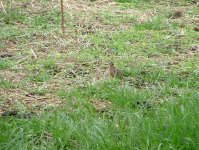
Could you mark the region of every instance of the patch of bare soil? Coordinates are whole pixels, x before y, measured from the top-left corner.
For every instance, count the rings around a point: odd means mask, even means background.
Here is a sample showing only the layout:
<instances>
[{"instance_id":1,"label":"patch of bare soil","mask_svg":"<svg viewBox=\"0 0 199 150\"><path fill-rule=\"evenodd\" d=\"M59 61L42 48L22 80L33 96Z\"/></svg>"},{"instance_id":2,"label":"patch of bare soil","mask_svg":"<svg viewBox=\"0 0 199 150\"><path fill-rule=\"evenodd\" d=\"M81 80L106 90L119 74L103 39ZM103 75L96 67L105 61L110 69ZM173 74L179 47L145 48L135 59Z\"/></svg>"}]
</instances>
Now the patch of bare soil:
<instances>
[{"instance_id":1,"label":"patch of bare soil","mask_svg":"<svg viewBox=\"0 0 199 150\"><path fill-rule=\"evenodd\" d=\"M11 90L0 89L0 93L1 97L3 97L4 100L0 102L0 114L2 114L6 111L15 110L20 110L25 111L38 113L44 110L46 110L52 108L57 107L61 105L61 101L56 97L55 96L50 94L46 94L45 96L35 95L33 95L25 91L17 89L9 89Z\"/></svg>"},{"instance_id":2,"label":"patch of bare soil","mask_svg":"<svg viewBox=\"0 0 199 150\"><path fill-rule=\"evenodd\" d=\"M50 92L56 91L62 87L63 87L68 90L75 87L84 87L88 85L89 83L93 83L91 84L98 82L107 78L109 78L108 69L108 65L109 64L98 61L94 61L90 62L80 62L82 63L72 62L71 61L70 66L65 66L64 70L59 74L55 75L46 85Z\"/></svg>"},{"instance_id":3,"label":"patch of bare soil","mask_svg":"<svg viewBox=\"0 0 199 150\"><path fill-rule=\"evenodd\" d=\"M117 3L112 1L113 0L107 0L103 1L99 1L92 3L90 3L82 1L66 1L65 4L65 10L70 16L74 21L77 27L85 29L87 33L91 32L107 30L109 31L113 31L119 27L120 27L120 25L116 26L117 25L110 24L108 25L103 23L103 18L99 15L103 12L105 12L108 14L112 14L115 16L131 15L136 17L138 22L142 23L143 22L147 21L157 13L156 10L151 9L144 12L139 10L133 9L127 9L123 10L119 7ZM120 23L125 26L122 27L124 28L128 28L132 26L132 24L128 25L122 22ZM79 14L84 14L82 18Z\"/></svg>"},{"instance_id":4,"label":"patch of bare soil","mask_svg":"<svg viewBox=\"0 0 199 150\"><path fill-rule=\"evenodd\" d=\"M5 70L0 72L0 76L2 76L4 80L6 80L12 82L16 84L20 82L25 76L25 74L21 72L17 73L13 72L14 71Z\"/></svg>"}]
</instances>

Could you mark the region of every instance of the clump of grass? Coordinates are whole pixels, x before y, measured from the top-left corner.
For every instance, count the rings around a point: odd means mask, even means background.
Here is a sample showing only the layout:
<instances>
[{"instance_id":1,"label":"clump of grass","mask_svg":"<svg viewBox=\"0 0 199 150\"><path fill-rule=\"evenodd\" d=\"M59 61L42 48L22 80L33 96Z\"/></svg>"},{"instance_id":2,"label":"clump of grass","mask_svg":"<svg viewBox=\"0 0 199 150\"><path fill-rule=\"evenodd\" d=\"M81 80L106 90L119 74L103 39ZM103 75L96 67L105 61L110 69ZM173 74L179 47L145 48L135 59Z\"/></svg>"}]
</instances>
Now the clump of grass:
<instances>
[{"instance_id":1,"label":"clump of grass","mask_svg":"<svg viewBox=\"0 0 199 150\"><path fill-rule=\"evenodd\" d=\"M48 57L47 59L43 59L42 61L42 59L37 61L33 61L33 62L26 65L26 68L32 72L32 74L27 75L27 79L35 82L39 82L42 83L47 81L52 77L58 73L60 72L60 68L56 65L56 59L52 57Z\"/></svg>"},{"instance_id":2,"label":"clump of grass","mask_svg":"<svg viewBox=\"0 0 199 150\"><path fill-rule=\"evenodd\" d=\"M123 3L136 3L145 2L149 2L151 0L115 0L116 2Z\"/></svg>"},{"instance_id":3,"label":"clump of grass","mask_svg":"<svg viewBox=\"0 0 199 150\"><path fill-rule=\"evenodd\" d=\"M12 9L10 8L5 11L8 13L6 13L2 11L0 13L0 18L2 18L3 22L6 24L13 24L19 22L17 23L22 22L26 19L25 18L24 14L22 14L22 12L18 9Z\"/></svg>"},{"instance_id":4,"label":"clump of grass","mask_svg":"<svg viewBox=\"0 0 199 150\"><path fill-rule=\"evenodd\" d=\"M46 93L46 89L45 89L42 87L35 89L29 89L29 93L32 95L37 95L44 96Z\"/></svg>"},{"instance_id":5,"label":"clump of grass","mask_svg":"<svg viewBox=\"0 0 199 150\"><path fill-rule=\"evenodd\" d=\"M136 24L135 27L140 30L162 30L166 28L166 23L163 22L163 18L159 17L155 17L150 20L141 24Z\"/></svg>"},{"instance_id":6,"label":"clump of grass","mask_svg":"<svg viewBox=\"0 0 199 150\"><path fill-rule=\"evenodd\" d=\"M4 59L0 59L0 70L11 68L13 65L13 64L10 60Z\"/></svg>"},{"instance_id":7,"label":"clump of grass","mask_svg":"<svg viewBox=\"0 0 199 150\"><path fill-rule=\"evenodd\" d=\"M8 89L13 88L15 87L14 83L13 83L10 81L4 80L0 75L0 88L4 89Z\"/></svg>"},{"instance_id":8,"label":"clump of grass","mask_svg":"<svg viewBox=\"0 0 199 150\"><path fill-rule=\"evenodd\" d=\"M60 17L59 15L59 11L55 10L53 10L47 13L42 15L38 15L33 17L28 20L26 20L26 23L30 24L32 27L40 29L40 28L43 29L48 29L54 27L56 24L56 26L59 25L59 21Z\"/></svg>"}]
</instances>

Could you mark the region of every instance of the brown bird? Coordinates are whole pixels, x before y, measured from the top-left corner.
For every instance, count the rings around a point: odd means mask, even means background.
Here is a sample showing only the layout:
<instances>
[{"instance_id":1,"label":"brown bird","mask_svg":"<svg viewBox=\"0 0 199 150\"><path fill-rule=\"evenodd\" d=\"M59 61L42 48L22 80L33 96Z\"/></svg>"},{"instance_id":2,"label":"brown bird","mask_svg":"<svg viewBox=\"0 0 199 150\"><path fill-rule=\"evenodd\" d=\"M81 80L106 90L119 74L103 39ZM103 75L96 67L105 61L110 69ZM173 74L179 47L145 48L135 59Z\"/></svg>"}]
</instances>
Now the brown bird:
<instances>
[{"instance_id":1,"label":"brown bird","mask_svg":"<svg viewBox=\"0 0 199 150\"><path fill-rule=\"evenodd\" d=\"M199 27L195 27L194 30L195 31L199 32Z\"/></svg>"},{"instance_id":2,"label":"brown bird","mask_svg":"<svg viewBox=\"0 0 199 150\"><path fill-rule=\"evenodd\" d=\"M119 77L121 80L123 77L122 71L116 68L112 62L110 62L109 67L109 73L112 78L117 77Z\"/></svg>"},{"instance_id":3,"label":"brown bird","mask_svg":"<svg viewBox=\"0 0 199 150\"><path fill-rule=\"evenodd\" d=\"M173 19L180 18L183 16L183 12L179 10L178 10L174 12L171 18Z\"/></svg>"}]
</instances>

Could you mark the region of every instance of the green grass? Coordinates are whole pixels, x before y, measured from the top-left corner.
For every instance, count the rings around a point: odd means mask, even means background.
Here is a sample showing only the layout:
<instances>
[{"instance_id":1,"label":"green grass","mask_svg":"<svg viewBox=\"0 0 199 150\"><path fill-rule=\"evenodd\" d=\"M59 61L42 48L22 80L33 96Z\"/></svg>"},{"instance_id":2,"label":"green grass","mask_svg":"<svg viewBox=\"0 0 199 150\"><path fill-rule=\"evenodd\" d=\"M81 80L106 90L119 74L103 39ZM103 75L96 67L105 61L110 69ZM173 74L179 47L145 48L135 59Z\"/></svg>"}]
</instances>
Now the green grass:
<instances>
[{"instance_id":1,"label":"green grass","mask_svg":"<svg viewBox=\"0 0 199 150\"><path fill-rule=\"evenodd\" d=\"M135 0L117 0L117 5L110 5L95 7L91 3L83 2L78 4L79 9L75 9L75 3L68 3L70 11L65 10L65 20L66 36L61 35L59 3L46 1L35 1L33 6L21 8L26 0L11 5L11 2L4 2L6 12L0 12L0 38L1 42L0 47L0 112L16 109L21 113L34 111L34 115L29 119L14 117L0 117L0 149L77 149L151 149L195 149L199 149L199 135L198 131L199 125L199 95L198 88L199 84L198 75L198 52L191 51L191 45L198 45L198 32L194 31L195 23L195 17L198 13L198 9L185 0L175 2ZM116 67L123 71L124 79L112 78L107 74L108 65L112 61ZM182 9L184 16L178 19L172 19L168 17L177 9ZM13 56L9 58L3 58L2 54L7 53ZM180 30L184 30L184 36L178 37Z\"/></svg>"},{"instance_id":2,"label":"green grass","mask_svg":"<svg viewBox=\"0 0 199 150\"><path fill-rule=\"evenodd\" d=\"M12 67L13 64L10 60L2 59L0 61L0 70L7 69L11 67Z\"/></svg>"},{"instance_id":3,"label":"green grass","mask_svg":"<svg viewBox=\"0 0 199 150\"><path fill-rule=\"evenodd\" d=\"M8 9L7 8L6 13L2 11L1 13L0 11L0 18L2 18L3 22L6 24L12 24L17 22L18 23L23 22L23 21L25 18L23 14L22 14L20 10L16 9L12 10L13 9Z\"/></svg>"},{"instance_id":4,"label":"green grass","mask_svg":"<svg viewBox=\"0 0 199 150\"><path fill-rule=\"evenodd\" d=\"M116 2L123 3L136 3L134 4L144 2L149 2L149 0L115 0Z\"/></svg>"},{"instance_id":5,"label":"green grass","mask_svg":"<svg viewBox=\"0 0 199 150\"><path fill-rule=\"evenodd\" d=\"M2 78L0 75L0 88L4 89L8 89L13 88L15 87L14 83L10 82L11 81L7 81L3 79Z\"/></svg>"},{"instance_id":6,"label":"green grass","mask_svg":"<svg viewBox=\"0 0 199 150\"><path fill-rule=\"evenodd\" d=\"M6 118L2 119L1 124L2 135L1 138L1 147L5 149L16 148L23 145L24 148L36 146L39 148L45 147L51 149L62 149L66 148L79 149L91 149L95 148L100 149L119 149L123 148L127 149L131 149L132 147L140 149L154 149L158 148L165 149L171 148L178 149L193 149L198 148L198 135L196 131L198 128L198 124L199 118L197 112L198 106L197 97L199 96L192 93L182 95L177 102L165 104L161 109L157 108L145 115L140 112L136 112L127 107L119 110L114 110L109 117L104 114L96 114L88 104L80 102L78 107L73 106L74 110L69 113L67 107L53 114L47 114L40 118L34 118L30 120L17 120L13 118L9 124L6 123ZM192 119L197 123L190 123Z\"/></svg>"}]
</instances>

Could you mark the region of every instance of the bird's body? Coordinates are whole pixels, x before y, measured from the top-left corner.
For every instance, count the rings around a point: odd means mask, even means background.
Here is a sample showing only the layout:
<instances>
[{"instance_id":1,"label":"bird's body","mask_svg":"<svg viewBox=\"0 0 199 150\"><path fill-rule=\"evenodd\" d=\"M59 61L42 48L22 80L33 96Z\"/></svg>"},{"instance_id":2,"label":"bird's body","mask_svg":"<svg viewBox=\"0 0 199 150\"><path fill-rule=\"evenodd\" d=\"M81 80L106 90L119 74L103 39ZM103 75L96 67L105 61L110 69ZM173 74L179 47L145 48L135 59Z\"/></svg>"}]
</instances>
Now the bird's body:
<instances>
[{"instance_id":1,"label":"bird's body","mask_svg":"<svg viewBox=\"0 0 199 150\"><path fill-rule=\"evenodd\" d=\"M180 10L175 10L177 11L173 12L173 15L172 13L171 19L175 19L180 18L183 16L183 12Z\"/></svg>"},{"instance_id":2,"label":"bird's body","mask_svg":"<svg viewBox=\"0 0 199 150\"><path fill-rule=\"evenodd\" d=\"M117 77L119 77L121 80L123 77L122 71L116 68L112 62L109 64L109 73L112 78Z\"/></svg>"},{"instance_id":3,"label":"bird's body","mask_svg":"<svg viewBox=\"0 0 199 150\"><path fill-rule=\"evenodd\" d=\"M195 27L194 30L195 31L199 32L199 27Z\"/></svg>"}]
</instances>

